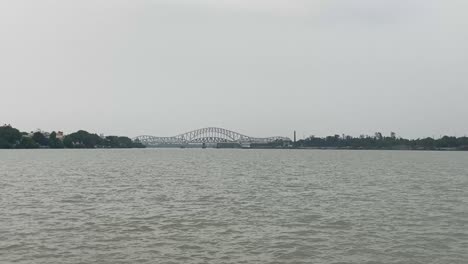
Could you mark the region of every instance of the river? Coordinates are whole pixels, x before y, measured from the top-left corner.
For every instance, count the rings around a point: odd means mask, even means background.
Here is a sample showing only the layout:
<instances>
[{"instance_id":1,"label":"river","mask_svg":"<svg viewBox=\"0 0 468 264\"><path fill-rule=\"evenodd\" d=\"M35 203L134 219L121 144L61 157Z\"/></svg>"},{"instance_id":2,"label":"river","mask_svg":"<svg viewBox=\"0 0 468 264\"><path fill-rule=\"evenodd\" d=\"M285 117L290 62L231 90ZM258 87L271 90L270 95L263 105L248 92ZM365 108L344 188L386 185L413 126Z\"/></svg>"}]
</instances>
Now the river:
<instances>
[{"instance_id":1,"label":"river","mask_svg":"<svg viewBox=\"0 0 468 264\"><path fill-rule=\"evenodd\" d=\"M0 263L214 263L351 263L466 264L468 260L468 152L272 150L172 149L140 149L132 150L0 150Z\"/></svg>"}]
</instances>

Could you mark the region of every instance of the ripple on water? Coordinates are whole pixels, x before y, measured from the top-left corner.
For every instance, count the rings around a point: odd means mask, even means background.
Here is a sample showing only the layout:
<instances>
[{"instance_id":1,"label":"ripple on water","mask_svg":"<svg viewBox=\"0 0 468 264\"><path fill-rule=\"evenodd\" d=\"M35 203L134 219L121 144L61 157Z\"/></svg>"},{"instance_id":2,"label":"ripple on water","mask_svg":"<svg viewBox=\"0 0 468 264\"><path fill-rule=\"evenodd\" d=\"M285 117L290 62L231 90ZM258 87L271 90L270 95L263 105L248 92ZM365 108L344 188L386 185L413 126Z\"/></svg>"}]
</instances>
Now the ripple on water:
<instances>
[{"instance_id":1,"label":"ripple on water","mask_svg":"<svg viewBox=\"0 0 468 264\"><path fill-rule=\"evenodd\" d=\"M466 264L468 257L468 195L468 153L357 151L179 150L149 150L20 151L13 155L0 151L1 166L9 168L7 173L3 173L0 182L0 263L227 263L324 263L328 264L355 263L434 263Z\"/></svg>"}]
</instances>

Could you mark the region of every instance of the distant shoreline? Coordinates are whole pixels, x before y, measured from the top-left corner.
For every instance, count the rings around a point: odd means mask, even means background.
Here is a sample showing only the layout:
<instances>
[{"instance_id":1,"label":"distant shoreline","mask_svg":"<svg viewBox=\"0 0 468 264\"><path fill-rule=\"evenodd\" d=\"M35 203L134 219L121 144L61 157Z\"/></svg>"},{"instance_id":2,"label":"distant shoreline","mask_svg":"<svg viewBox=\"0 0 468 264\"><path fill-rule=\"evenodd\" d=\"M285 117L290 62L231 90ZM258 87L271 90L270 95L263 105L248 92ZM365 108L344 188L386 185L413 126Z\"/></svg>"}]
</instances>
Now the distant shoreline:
<instances>
[{"instance_id":1,"label":"distant shoreline","mask_svg":"<svg viewBox=\"0 0 468 264\"><path fill-rule=\"evenodd\" d=\"M285 150L312 151L310 150L325 151L392 151L396 152L400 151L405 152L468 152L468 150L462 149L360 149L338 148L218 148L210 147L205 149L216 150L241 150L245 151L254 150L274 150L278 151ZM121 150L149 149L154 150L179 150L200 150L204 148L198 147L185 148L173 147L147 147L145 148L0 148L0 151L13 151L30 150L39 151L50 150L54 151L59 150Z\"/></svg>"},{"instance_id":2,"label":"distant shoreline","mask_svg":"<svg viewBox=\"0 0 468 264\"><path fill-rule=\"evenodd\" d=\"M146 146L127 137L123 136L107 136L95 134L82 130L66 135L60 131L45 132L43 131L22 132L10 125L0 126L0 149L110 149L141 148L145 148Z\"/></svg>"},{"instance_id":3,"label":"distant shoreline","mask_svg":"<svg viewBox=\"0 0 468 264\"><path fill-rule=\"evenodd\" d=\"M296 133L294 133L294 140L284 137L275 137L270 140L255 141L256 138L247 137L234 132L221 129L216 130L219 135L208 129L203 129L198 133L189 137L165 143L157 144L138 138L133 139L123 136L104 136L82 130L66 135L60 131L45 132L38 130L34 132L23 132L9 125L2 125L0 129L0 149L116 149L139 148L193 148L246 149L284 149L339 150L389 150L412 151L468 151L468 137L462 137L444 136L436 139L432 138L405 139L392 132L388 137L377 131L373 136L365 135L354 137L343 134L324 137L311 136L304 139L296 140ZM222 133L234 133L234 135Z\"/></svg>"}]
</instances>

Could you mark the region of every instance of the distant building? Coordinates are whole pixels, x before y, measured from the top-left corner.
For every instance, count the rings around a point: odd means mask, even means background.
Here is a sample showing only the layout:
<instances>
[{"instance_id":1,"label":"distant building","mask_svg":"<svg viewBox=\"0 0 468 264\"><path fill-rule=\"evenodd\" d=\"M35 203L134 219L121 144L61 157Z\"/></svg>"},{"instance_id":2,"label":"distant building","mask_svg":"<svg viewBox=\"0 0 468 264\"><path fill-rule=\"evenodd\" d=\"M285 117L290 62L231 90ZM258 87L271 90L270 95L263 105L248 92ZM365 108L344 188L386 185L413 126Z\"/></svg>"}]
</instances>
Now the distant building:
<instances>
[{"instance_id":1,"label":"distant building","mask_svg":"<svg viewBox=\"0 0 468 264\"><path fill-rule=\"evenodd\" d=\"M62 141L63 141L63 140L65 136L64 137L64 132L62 131L58 131L56 134L56 138Z\"/></svg>"}]
</instances>

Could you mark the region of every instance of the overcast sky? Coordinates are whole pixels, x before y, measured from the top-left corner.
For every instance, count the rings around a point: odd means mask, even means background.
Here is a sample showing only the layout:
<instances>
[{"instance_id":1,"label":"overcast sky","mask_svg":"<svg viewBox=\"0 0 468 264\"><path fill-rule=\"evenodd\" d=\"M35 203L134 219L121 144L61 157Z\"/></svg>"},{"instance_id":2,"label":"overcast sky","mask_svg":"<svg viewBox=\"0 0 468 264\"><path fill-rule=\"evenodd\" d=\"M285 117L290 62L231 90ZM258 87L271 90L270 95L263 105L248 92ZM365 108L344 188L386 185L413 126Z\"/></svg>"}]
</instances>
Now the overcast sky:
<instances>
[{"instance_id":1,"label":"overcast sky","mask_svg":"<svg viewBox=\"0 0 468 264\"><path fill-rule=\"evenodd\" d=\"M338 134L361 135L380 131L388 135L392 130L405 137L437 136L444 134L461 136L468 133L468 1L461 0L74 0L0 0L0 123L7 123L26 131L36 129L73 131L83 129L104 134L169 136L208 126L224 127L252 136L291 136L294 129L300 136Z\"/></svg>"}]
</instances>

